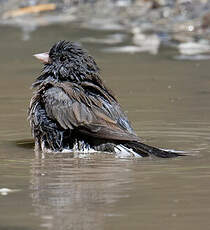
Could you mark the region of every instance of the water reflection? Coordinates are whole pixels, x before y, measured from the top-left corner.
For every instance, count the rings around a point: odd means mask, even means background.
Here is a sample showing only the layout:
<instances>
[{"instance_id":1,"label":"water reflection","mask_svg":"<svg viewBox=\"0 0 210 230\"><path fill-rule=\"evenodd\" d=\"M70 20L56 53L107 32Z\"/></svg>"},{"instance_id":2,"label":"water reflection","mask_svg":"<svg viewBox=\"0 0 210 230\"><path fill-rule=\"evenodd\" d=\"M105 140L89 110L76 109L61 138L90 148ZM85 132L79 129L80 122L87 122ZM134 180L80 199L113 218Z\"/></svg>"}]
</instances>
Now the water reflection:
<instances>
[{"instance_id":1,"label":"water reflection","mask_svg":"<svg viewBox=\"0 0 210 230\"><path fill-rule=\"evenodd\" d=\"M104 224L106 216L118 215L115 213L110 213L107 208L118 199L125 196L122 192L129 188L125 184L132 182L130 171L124 167L129 162L117 160L113 162L113 159L106 159L102 160L92 159L87 159L55 157L50 157L42 160L38 157L33 160L31 170L31 184L30 186L33 205L35 209L35 214L42 219L42 227L46 227L50 229L60 230L73 229L76 225L76 229L100 229Z\"/></svg>"}]
</instances>

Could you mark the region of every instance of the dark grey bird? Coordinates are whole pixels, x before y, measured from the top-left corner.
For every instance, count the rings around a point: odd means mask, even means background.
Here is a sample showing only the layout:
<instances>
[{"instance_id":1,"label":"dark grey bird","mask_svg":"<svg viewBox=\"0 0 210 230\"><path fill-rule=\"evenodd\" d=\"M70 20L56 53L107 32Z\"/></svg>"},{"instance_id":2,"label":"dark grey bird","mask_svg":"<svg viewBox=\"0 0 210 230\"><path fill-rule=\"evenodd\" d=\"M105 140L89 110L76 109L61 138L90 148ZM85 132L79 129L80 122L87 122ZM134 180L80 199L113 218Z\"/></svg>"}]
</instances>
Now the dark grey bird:
<instances>
[{"instance_id":1,"label":"dark grey bird","mask_svg":"<svg viewBox=\"0 0 210 230\"><path fill-rule=\"evenodd\" d=\"M93 151L108 152L126 156L139 156L143 157L154 156L165 158L180 156L178 154L170 151L166 151L144 144L136 134L133 129L128 119L114 95L105 85L101 79L99 69L93 58L77 43L65 41L59 41L51 48L49 52L35 55L33 55L44 63L43 70L32 86L35 90L34 95L31 100L29 111L29 118L33 136L35 140L35 150L44 152L47 151L55 152L74 151L89 152Z\"/></svg>"}]
</instances>

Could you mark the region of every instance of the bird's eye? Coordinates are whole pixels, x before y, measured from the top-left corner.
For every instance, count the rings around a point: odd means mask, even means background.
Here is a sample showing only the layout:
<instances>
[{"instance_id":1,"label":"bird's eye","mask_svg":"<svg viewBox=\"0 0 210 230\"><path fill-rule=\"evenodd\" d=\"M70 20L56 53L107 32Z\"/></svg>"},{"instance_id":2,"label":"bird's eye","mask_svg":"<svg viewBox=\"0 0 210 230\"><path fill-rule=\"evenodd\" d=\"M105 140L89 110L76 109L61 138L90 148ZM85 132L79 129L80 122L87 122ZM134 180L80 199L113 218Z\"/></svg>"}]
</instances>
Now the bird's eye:
<instances>
[{"instance_id":1,"label":"bird's eye","mask_svg":"<svg viewBox=\"0 0 210 230\"><path fill-rule=\"evenodd\" d=\"M62 62L66 60L66 57L65 56L61 56L60 59L61 63Z\"/></svg>"}]
</instances>

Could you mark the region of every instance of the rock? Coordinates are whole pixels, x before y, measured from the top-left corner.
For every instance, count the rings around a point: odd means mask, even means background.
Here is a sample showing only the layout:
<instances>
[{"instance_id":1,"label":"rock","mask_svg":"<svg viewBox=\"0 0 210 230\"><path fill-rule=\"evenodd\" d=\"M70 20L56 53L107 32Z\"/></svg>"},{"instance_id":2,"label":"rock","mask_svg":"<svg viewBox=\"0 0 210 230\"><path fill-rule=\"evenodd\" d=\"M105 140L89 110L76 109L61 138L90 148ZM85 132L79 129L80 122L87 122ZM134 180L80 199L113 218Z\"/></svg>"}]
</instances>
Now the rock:
<instances>
[{"instance_id":1,"label":"rock","mask_svg":"<svg viewBox=\"0 0 210 230\"><path fill-rule=\"evenodd\" d=\"M194 55L204 53L209 53L210 51L210 46L207 40L205 43L205 41L201 41L199 42L188 42L179 44L178 47L180 53L186 55Z\"/></svg>"}]
</instances>

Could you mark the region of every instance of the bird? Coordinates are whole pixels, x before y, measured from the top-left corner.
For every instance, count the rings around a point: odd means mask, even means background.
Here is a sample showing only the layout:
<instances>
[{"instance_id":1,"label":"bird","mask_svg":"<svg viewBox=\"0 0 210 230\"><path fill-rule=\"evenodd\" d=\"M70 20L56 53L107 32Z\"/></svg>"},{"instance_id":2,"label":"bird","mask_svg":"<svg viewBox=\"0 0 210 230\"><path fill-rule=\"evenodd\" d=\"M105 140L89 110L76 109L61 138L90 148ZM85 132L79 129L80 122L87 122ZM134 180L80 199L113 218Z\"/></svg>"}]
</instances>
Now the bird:
<instances>
[{"instance_id":1,"label":"bird","mask_svg":"<svg viewBox=\"0 0 210 230\"><path fill-rule=\"evenodd\" d=\"M34 93L31 99L28 111L28 116L35 143L35 151L60 153L68 151L89 153L90 152L100 152L116 154L117 156L148 157L172 158L182 155L176 152L165 150L145 144L137 135L118 101L111 90L105 84L101 77L100 70L94 59L79 43L63 40L54 44L48 52L33 55L41 61L44 65L40 75L36 79L32 85L32 89L34 89Z\"/></svg>"}]
</instances>

